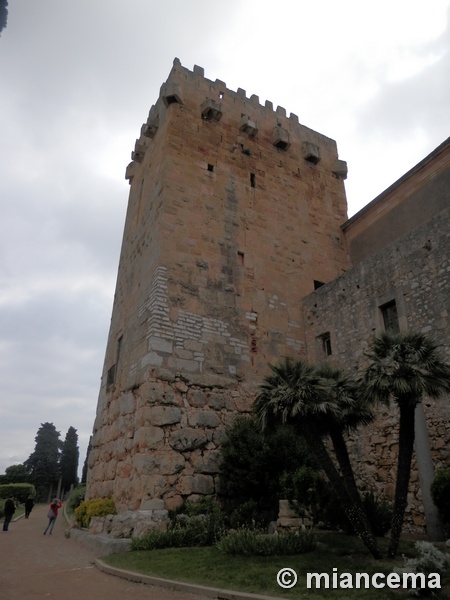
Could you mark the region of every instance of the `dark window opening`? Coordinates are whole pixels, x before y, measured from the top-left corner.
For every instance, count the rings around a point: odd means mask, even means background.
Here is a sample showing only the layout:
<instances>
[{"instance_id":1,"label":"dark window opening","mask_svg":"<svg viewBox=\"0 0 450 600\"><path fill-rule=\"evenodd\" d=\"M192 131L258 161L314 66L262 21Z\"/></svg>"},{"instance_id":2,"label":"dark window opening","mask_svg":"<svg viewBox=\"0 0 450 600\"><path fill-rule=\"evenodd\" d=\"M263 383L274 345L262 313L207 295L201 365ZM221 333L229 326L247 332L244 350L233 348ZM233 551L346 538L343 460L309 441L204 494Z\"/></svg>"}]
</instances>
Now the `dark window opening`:
<instances>
[{"instance_id":1,"label":"dark window opening","mask_svg":"<svg viewBox=\"0 0 450 600\"><path fill-rule=\"evenodd\" d=\"M275 143L275 146L280 149L284 150L288 148L289 144L287 142L280 140L279 141Z\"/></svg>"},{"instance_id":2,"label":"dark window opening","mask_svg":"<svg viewBox=\"0 0 450 600\"><path fill-rule=\"evenodd\" d=\"M381 306L380 308L383 318L384 327L386 331L391 333L395 333L399 332L399 326L397 309L395 300L393 300Z\"/></svg>"},{"instance_id":3,"label":"dark window opening","mask_svg":"<svg viewBox=\"0 0 450 600\"><path fill-rule=\"evenodd\" d=\"M116 366L117 364L118 366L121 353L122 346L123 340L123 335L122 335L118 338L117 342L116 355Z\"/></svg>"},{"instance_id":4,"label":"dark window opening","mask_svg":"<svg viewBox=\"0 0 450 600\"><path fill-rule=\"evenodd\" d=\"M305 160L313 164L318 164L319 160L320 162L320 157L312 154L310 155L305 156Z\"/></svg>"},{"instance_id":5,"label":"dark window opening","mask_svg":"<svg viewBox=\"0 0 450 600\"><path fill-rule=\"evenodd\" d=\"M314 286L314 290L316 290L325 285L325 283L321 281L317 280L313 280Z\"/></svg>"},{"instance_id":6,"label":"dark window opening","mask_svg":"<svg viewBox=\"0 0 450 600\"><path fill-rule=\"evenodd\" d=\"M175 103L179 102L178 101L175 95L170 95L166 97L166 101L168 105Z\"/></svg>"},{"instance_id":7,"label":"dark window opening","mask_svg":"<svg viewBox=\"0 0 450 600\"><path fill-rule=\"evenodd\" d=\"M323 354L326 356L328 356L332 355L332 350L330 333L326 332L320 336L321 338Z\"/></svg>"},{"instance_id":8,"label":"dark window opening","mask_svg":"<svg viewBox=\"0 0 450 600\"><path fill-rule=\"evenodd\" d=\"M244 265L244 253L240 251L238 251L237 254L238 260L238 264L242 266Z\"/></svg>"},{"instance_id":9,"label":"dark window opening","mask_svg":"<svg viewBox=\"0 0 450 600\"><path fill-rule=\"evenodd\" d=\"M210 164L208 164L207 168L209 172L213 172L214 170L214 165Z\"/></svg>"},{"instance_id":10,"label":"dark window opening","mask_svg":"<svg viewBox=\"0 0 450 600\"><path fill-rule=\"evenodd\" d=\"M108 370L107 375L107 386L108 388L114 384L115 382L116 365L114 365Z\"/></svg>"},{"instance_id":11,"label":"dark window opening","mask_svg":"<svg viewBox=\"0 0 450 600\"><path fill-rule=\"evenodd\" d=\"M255 188L256 186L256 182L255 175L256 174L252 173L250 175L250 183L252 188Z\"/></svg>"}]
</instances>

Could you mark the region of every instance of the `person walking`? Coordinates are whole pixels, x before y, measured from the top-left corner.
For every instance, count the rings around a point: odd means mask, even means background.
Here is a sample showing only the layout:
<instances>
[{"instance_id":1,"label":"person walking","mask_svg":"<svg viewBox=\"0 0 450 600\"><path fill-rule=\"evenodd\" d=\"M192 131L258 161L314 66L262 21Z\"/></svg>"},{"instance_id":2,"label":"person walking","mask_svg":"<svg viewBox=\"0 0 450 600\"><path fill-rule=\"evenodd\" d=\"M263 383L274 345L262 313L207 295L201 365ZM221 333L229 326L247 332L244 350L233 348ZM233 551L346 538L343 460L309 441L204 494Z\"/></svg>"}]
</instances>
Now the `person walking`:
<instances>
[{"instance_id":1,"label":"person walking","mask_svg":"<svg viewBox=\"0 0 450 600\"><path fill-rule=\"evenodd\" d=\"M34 500L32 496L30 496L26 499L25 504L25 518L28 519L33 508L34 504Z\"/></svg>"},{"instance_id":2,"label":"person walking","mask_svg":"<svg viewBox=\"0 0 450 600\"><path fill-rule=\"evenodd\" d=\"M12 519L13 515L15 511L15 504L13 499L12 498L8 498L5 502L4 507L4 518L3 531L8 531L9 525Z\"/></svg>"},{"instance_id":3,"label":"person walking","mask_svg":"<svg viewBox=\"0 0 450 600\"><path fill-rule=\"evenodd\" d=\"M46 528L43 533L46 535L47 531L51 536L58 514L59 509L63 506L59 498L55 498L50 505L48 513L48 524Z\"/></svg>"}]
</instances>

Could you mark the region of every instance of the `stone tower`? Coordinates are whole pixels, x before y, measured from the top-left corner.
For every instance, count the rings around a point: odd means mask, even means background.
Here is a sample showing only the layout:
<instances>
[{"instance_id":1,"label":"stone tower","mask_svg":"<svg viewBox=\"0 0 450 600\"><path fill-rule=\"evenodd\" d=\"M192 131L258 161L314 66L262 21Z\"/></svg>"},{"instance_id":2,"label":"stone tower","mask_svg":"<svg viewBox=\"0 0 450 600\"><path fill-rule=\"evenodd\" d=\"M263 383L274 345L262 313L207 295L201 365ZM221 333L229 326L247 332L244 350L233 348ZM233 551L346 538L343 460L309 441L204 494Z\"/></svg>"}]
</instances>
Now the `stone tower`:
<instances>
[{"instance_id":1,"label":"stone tower","mask_svg":"<svg viewBox=\"0 0 450 600\"><path fill-rule=\"evenodd\" d=\"M237 413L250 410L256 387L268 371L268 364L284 356L300 357L306 351L301 299L321 285L339 276L348 265L340 226L347 216L344 184L346 163L338 159L336 142L300 124L297 116L267 102L261 106L258 96L247 97L245 90L229 91L224 82L207 80L200 66L189 71L176 60L138 139L125 175L131 184L111 323L89 461L88 498L113 496L119 511L150 507L155 499L163 500L166 508L174 508L189 496L216 492L219 450L225 431Z\"/></svg>"}]
</instances>

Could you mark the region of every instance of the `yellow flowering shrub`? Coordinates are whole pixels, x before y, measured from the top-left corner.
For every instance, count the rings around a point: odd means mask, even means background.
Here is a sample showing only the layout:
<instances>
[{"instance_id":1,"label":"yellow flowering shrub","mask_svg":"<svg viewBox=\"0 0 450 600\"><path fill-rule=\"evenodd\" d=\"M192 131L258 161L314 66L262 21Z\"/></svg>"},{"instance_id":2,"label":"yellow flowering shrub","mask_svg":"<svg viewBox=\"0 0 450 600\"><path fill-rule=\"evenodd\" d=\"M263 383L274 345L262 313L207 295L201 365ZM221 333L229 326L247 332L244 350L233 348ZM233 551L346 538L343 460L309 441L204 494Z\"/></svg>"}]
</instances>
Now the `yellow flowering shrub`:
<instances>
[{"instance_id":1,"label":"yellow flowering shrub","mask_svg":"<svg viewBox=\"0 0 450 600\"><path fill-rule=\"evenodd\" d=\"M82 502L74 511L75 520L80 527L88 528L92 517L97 516L104 517L111 514L116 514L115 504L113 498L104 498L100 499L92 499Z\"/></svg>"}]
</instances>

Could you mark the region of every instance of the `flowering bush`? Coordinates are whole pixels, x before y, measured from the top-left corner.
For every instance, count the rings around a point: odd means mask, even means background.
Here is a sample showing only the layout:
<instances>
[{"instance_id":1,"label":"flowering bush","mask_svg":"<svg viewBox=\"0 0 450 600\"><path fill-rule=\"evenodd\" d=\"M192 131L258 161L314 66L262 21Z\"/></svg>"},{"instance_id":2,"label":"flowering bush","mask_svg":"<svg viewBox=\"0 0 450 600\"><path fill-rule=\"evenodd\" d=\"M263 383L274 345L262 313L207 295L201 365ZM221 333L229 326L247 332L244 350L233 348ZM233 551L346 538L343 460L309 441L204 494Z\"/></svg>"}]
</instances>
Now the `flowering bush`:
<instances>
[{"instance_id":1,"label":"flowering bush","mask_svg":"<svg viewBox=\"0 0 450 600\"><path fill-rule=\"evenodd\" d=\"M115 504L112 498L105 498L101 499L93 499L82 502L74 511L75 520L80 527L88 528L92 517L97 516L104 517L111 514L116 514Z\"/></svg>"}]
</instances>

